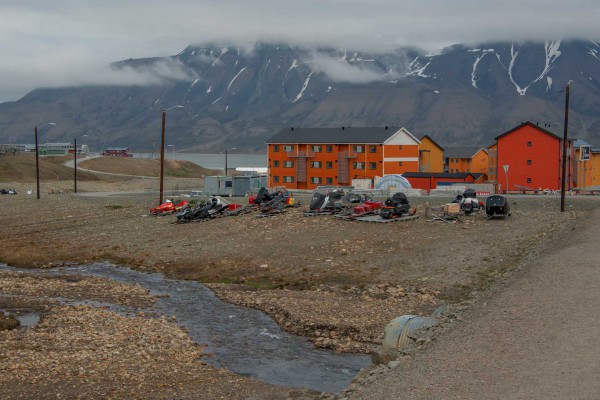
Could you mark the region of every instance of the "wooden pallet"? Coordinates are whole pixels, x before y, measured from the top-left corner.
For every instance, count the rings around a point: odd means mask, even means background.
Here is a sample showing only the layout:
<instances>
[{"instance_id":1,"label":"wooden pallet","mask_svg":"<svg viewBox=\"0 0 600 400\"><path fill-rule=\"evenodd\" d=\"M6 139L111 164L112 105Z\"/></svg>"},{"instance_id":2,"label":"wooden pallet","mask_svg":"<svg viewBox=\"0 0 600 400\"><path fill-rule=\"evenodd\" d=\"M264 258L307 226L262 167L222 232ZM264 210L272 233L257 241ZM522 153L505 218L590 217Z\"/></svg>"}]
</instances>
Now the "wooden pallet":
<instances>
[{"instance_id":1,"label":"wooden pallet","mask_svg":"<svg viewBox=\"0 0 600 400\"><path fill-rule=\"evenodd\" d=\"M346 219L352 221L364 222L379 223L405 222L415 220L420 217L417 215L406 216L398 218L388 219L384 219L380 217L382 216L376 215L371 215L369 216L354 217L344 216L337 216L335 217Z\"/></svg>"}]
</instances>

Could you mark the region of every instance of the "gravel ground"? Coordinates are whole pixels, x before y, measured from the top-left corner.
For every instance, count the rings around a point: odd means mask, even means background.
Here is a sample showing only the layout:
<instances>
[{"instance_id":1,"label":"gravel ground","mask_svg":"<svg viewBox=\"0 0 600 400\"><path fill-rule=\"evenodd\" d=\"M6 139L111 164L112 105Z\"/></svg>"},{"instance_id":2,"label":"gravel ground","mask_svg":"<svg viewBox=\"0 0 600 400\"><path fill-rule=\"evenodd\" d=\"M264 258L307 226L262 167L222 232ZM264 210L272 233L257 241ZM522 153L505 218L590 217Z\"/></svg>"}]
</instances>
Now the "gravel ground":
<instances>
[{"instance_id":1,"label":"gravel ground","mask_svg":"<svg viewBox=\"0 0 600 400\"><path fill-rule=\"evenodd\" d=\"M155 202L154 197L81 197L70 195L44 195L39 202L30 196L2 196L0 236L0 260L18 266L55 266L69 262L84 263L103 260L126 264L137 269L162 272L171 277L198 280L208 284L218 296L233 303L260 309L270 314L287 330L310 337L317 347L332 348L340 351L367 352L377 349L384 328L391 318L406 313L428 315L441 304L452 304L456 310L467 306L496 281L510 275L522 262L535 257L568 227L586 218L599 203L597 198L568 198L568 213L559 213L559 199L555 197L511 197L513 216L507 220L487 220L480 214L462 218L456 223L435 222L425 218L425 207L437 208L451 199L447 198L415 198L410 200L418 209L419 220L404 223L374 224L345 221L329 217L302 217L303 206L271 218L258 218L252 214L181 225L173 224L175 217L149 217L148 210ZM129 190L141 189L140 184L129 183Z\"/></svg>"},{"instance_id":2,"label":"gravel ground","mask_svg":"<svg viewBox=\"0 0 600 400\"><path fill-rule=\"evenodd\" d=\"M597 399L600 392L600 351L596 343L600 329L600 321L597 317L600 306L598 256L600 244L600 210L596 210L584 223L570 223L567 231L544 252L480 299L466 316L467 321L433 341L428 350L364 373L347 391L335 397L339 399L380 399L387 398L422 399Z\"/></svg>"}]
</instances>

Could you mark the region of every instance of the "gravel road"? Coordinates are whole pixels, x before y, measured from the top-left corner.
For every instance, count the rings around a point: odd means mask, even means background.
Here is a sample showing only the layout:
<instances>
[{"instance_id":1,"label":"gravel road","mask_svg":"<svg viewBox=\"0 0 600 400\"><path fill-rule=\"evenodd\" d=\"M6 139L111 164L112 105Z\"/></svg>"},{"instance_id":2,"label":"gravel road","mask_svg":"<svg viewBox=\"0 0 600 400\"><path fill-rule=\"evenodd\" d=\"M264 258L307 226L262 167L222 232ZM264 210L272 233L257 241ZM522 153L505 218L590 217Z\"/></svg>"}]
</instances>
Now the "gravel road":
<instances>
[{"instance_id":1,"label":"gravel road","mask_svg":"<svg viewBox=\"0 0 600 400\"><path fill-rule=\"evenodd\" d=\"M382 374L380 378L343 394L339 398L358 399L382 399L386 398L425 399L598 399L600 391L600 352L597 342L600 325L598 314L600 307L600 271L598 263L598 250L600 246L600 210L596 210L583 224L575 225L549 250L524 267L502 286L495 289L476 305L467 321L447 335L443 335L432 347Z\"/></svg>"}]
</instances>

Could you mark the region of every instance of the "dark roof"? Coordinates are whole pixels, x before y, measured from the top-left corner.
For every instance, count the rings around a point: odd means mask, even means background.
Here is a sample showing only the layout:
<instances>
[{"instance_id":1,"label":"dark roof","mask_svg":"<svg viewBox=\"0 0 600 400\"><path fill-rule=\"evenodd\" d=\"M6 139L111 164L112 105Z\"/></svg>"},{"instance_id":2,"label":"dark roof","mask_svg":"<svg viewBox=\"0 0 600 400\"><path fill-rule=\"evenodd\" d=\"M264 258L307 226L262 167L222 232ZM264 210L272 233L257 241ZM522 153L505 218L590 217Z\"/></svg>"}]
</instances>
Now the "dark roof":
<instances>
[{"instance_id":1,"label":"dark roof","mask_svg":"<svg viewBox=\"0 0 600 400\"><path fill-rule=\"evenodd\" d=\"M470 159L478 152L483 148L479 147L447 147L444 152L444 158L457 158Z\"/></svg>"},{"instance_id":2,"label":"dark roof","mask_svg":"<svg viewBox=\"0 0 600 400\"><path fill-rule=\"evenodd\" d=\"M483 173L471 173L471 175L475 178L473 179L477 180L481 177L487 174Z\"/></svg>"},{"instance_id":3,"label":"dark roof","mask_svg":"<svg viewBox=\"0 0 600 400\"><path fill-rule=\"evenodd\" d=\"M471 173L442 173L420 172L406 172L401 175L406 178L433 178L431 177L440 178L450 178L463 179L469 176L469 175L477 178L484 174L477 173L479 174Z\"/></svg>"},{"instance_id":4,"label":"dark roof","mask_svg":"<svg viewBox=\"0 0 600 400\"><path fill-rule=\"evenodd\" d=\"M428 139L439 148L443 151L444 151L444 148L441 146L429 136L428 135L424 135L424 136L420 138L421 141L426 138Z\"/></svg>"},{"instance_id":5,"label":"dark roof","mask_svg":"<svg viewBox=\"0 0 600 400\"><path fill-rule=\"evenodd\" d=\"M286 128L267 140L267 144L276 143L274 144L293 143L311 143L330 144L343 143L354 144L352 143L361 144L373 143L382 144L402 128L388 126L384 127L364 127L324 128Z\"/></svg>"},{"instance_id":6,"label":"dark roof","mask_svg":"<svg viewBox=\"0 0 600 400\"><path fill-rule=\"evenodd\" d=\"M463 179L469 176L469 175L473 176L473 174L471 173L438 173L440 174L436 174L436 178L452 178Z\"/></svg>"},{"instance_id":7,"label":"dark roof","mask_svg":"<svg viewBox=\"0 0 600 400\"><path fill-rule=\"evenodd\" d=\"M529 121L526 121L506 132L500 135L493 139L497 140L509 134L510 134L524 126L530 126L534 128L559 140L562 140L562 137L559 136L541 127L540 126Z\"/></svg>"},{"instance_id":8,"label":"dark roof","mask_svg":"<svg viewBox=\"0 0 600 400\"><path fill-rule=\"evenodd\" d=\"M406 172L401 175L406 178L412 177L417 178L430 178L436 175L436 173L426 172Z\"/></svg>"}]
</instances>

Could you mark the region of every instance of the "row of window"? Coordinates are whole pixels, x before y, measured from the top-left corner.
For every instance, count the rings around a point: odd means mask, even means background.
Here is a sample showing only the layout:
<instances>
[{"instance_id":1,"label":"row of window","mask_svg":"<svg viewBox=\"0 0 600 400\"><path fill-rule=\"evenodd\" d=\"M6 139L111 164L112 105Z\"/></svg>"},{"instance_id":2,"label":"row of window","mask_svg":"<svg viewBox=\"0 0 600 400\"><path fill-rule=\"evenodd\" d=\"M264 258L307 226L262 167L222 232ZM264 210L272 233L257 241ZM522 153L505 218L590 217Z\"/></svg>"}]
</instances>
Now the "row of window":
<instances>
[{"instance_id":1,"label":"row of window","mask_svg":"<svg viewBox=\"0 0 600 400\"><path fill-rule=\"evenodd\" d=\"M323 161L310 161L310 168L318 169L323 167ZM353 162L352 165L353 169L359 169L357 170L365 169L366 163L362 162ZM283 168L294 168L294 161L283 161ZM325 161L325 169L333 169L333 161ZM377 162L369 162L369 170L377 170ZM280 160L273 160L273 168L278 168L280 165ZM398 163L401 167L402 162Z\"/></svg>"},{"instance_id":2,"label":"row of window","mask_svg":"<svg viewBox=\"0 0 600 400\"><path fill-rule=\"evenodd\" d=\"M324 145L326 146L318 145L310 145L309 150L315 153L319 153L323 152L323 146L328 154L333 152L333 145ZM365 153L367 146L359 145L353 145L352 150L356 153ZM293 145L283 145L283 152L293 152L296 146ZM369 153L377 153L377 145L368 145ZM280 152L280 145L273 145L273 152ZM402 150L403 145L399 145L399 149Z\"/></svg>"},{"instance_id":3,"label":"row of window","mask_svg":"<svg viewBox=\"0 0 600 400\"><path fill-rule=\"evenodd\" d=\"M333 178L331 177L321 178L323 177L311 177L310 179L310 183L315 184L321 184L324 182L329 185L329 184L333 184ZM281 180L284 183L294 183L294 176L282 176L284 177L277 176L273 176L273 182L278 184Z\"/></svg>"}]
</instances>

